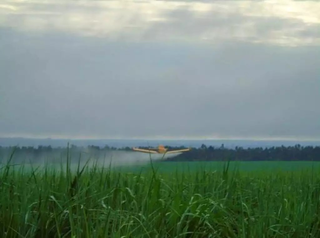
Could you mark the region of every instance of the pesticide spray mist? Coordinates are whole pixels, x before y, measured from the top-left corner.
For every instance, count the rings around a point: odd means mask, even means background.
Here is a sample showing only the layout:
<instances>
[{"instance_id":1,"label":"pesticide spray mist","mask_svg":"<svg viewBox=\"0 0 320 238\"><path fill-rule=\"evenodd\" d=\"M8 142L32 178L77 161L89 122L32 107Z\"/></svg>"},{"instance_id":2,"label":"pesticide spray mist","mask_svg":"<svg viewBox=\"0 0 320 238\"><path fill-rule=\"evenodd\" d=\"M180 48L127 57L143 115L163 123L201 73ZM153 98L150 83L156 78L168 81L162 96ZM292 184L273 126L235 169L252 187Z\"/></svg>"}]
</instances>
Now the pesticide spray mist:
<instances>
[{"instance_id":1,"label":"pesticide spray mist","mask_svg":"<svg viewBox=\"0 0 320 238\"><path fill-rule=\"evenodd\" d=\"M102 155L97 156L92 156L90 161L87 165L95 164L101 167L107 167L129 166L133 166L142 165L150 163L150 160L154 161L158 161L170 158L178 155L181 153L174 154L170 154L166 155L162 154L149 154L137 152L129 151L109 151L109 152ZM88 161L88 157L84 160Z\"/></svg>"},{"instance_id":2,"label":"pesticide spray mist","mask_svg":"<svg viewBox=\"0 0 320 238\"><path fill-rule=\"evenodd\" d=\"M150 154L131 151L107 150L108 151L98 150L93 150L89 148L83 149L68 149L58 150L54 149L54 150L45 152L37 153L22 152L22 151L15 153L10 161L11 165L28 167L31 166L34 168L44 167L58 169L64 167L69 163L70 167L73 168L83 167L85 165L89 168L94 166L100 168L104 167L109 168L137 166L142 166L150 163L150 160L154 161L158 161L170 158L178 155L181 153L164 155L165 154ZM2 165L6 164L8 160L1 160ZM8 155L4 157L10 158L12 156Z\"/></svg>"}]
</instances>

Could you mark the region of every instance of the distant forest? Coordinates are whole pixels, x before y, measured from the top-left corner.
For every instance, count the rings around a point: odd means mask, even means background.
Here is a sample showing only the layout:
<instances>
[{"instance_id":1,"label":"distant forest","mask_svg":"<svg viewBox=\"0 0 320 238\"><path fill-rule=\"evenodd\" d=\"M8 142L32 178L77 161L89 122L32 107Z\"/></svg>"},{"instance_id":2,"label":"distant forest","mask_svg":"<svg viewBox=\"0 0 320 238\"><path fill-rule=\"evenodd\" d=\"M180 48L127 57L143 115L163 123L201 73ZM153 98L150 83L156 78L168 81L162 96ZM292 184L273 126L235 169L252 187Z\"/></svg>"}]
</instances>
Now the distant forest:
<instances>
[{"instance_id":1,"label":"distant forest","mask_svg":"<svg viewBox=\"0 0 320 238\"><path fill-rule=\"evenodd\" d=\"M174 157L169 158L164 161L223 161L227 160L236 161L320 161L320 146L303 146L299 145L284 147L286 146L261 148L248 148L236 147L233 149L225 148L223 144L219 147L207 146L203 144L200 148L192 148L191 151L180 154ZM35 159L51 154L58 156L66 155L67 148L53 148L50 146L38 146L37 148L31 147L0 147L0 160L7 160L14 150L14 156L21 156L26 155ZM102 147L95 146L79 147L71 145L68 151L76 153L84 151L88 154L92 154L93 157L113 151L132 151L130 147L118 148L106 146ZM169 150L187 148L185 147L174 147L166 146ZM139 152L131 152L135 154Z\"/></svg>"}]
</instances>

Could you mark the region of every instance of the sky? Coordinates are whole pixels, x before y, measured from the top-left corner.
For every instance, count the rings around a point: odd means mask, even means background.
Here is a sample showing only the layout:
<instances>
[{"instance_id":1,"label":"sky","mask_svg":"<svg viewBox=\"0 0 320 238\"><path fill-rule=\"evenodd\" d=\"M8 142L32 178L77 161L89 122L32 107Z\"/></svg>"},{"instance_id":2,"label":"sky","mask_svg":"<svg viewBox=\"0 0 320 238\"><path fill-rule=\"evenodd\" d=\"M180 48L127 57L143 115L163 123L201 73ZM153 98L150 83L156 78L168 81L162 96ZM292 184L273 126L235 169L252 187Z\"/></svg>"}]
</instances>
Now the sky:
<instances>
[{"instance_id":1,"label":"sky","mask_svg":"<svg viewBox=\"0 0 320 238\"><path fill-rule=\"evenodd\" d=\"M1 0L0 8L0 137L89 138L160 138L199 139L203 138L283 139L320 140L320 3L316 1L160 1L43 1Z\"/></svg>"}]
</instances>

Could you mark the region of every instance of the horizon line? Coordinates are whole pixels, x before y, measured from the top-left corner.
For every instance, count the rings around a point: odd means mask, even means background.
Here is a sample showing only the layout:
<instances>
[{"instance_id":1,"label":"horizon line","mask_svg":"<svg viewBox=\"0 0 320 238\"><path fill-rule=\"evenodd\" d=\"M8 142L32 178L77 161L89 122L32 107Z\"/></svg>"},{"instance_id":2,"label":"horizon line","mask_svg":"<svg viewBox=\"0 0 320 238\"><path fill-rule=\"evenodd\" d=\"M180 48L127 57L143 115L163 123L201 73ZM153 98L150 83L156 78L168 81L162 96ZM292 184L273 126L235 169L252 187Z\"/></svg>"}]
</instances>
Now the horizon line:
<instances>
[{"instance_id":1,"label":"horizon line","mask_svg":"<svg viewBox=\"0 0 320 238\"><path fill-rule=\"evenodd\" d=\"M149 140L153 141L158 140L196 140L200 141L207 140L214 140L218 141L225 140L232 140L253 141L310 141L315 142L319 141L320 143L320 138L306 138L284 137L120 137L122 138L116 137L111 138L95 137L75 137L71 138L63 137L45 137L19 136L0 136L0 139L25 139L36 140L34 139L43 140L98 140Z\"/></svg>"}]
</instances>

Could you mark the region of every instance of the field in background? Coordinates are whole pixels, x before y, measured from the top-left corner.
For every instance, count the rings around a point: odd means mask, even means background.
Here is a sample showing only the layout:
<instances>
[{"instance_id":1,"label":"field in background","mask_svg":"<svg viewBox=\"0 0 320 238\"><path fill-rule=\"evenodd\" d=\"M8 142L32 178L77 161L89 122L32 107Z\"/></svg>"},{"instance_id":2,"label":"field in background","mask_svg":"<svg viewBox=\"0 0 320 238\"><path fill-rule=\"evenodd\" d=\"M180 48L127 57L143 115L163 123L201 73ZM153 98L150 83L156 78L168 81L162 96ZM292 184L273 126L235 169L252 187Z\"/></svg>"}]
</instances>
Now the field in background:
<instances>
[{"instance_id":1,"label":"field in background","mask_svg":"<svg viewBox=\"0 0 320 238\"><path fill-rule=\"evenodd\" d=\"M300 171L305 170L310 171L315 170L320 171L320 162L300 161L269 161L255 162L257 161L250 162L238 161L240 162L232 161L229 164L229 170L233 171L235 170L241 172L261 172L296 171ZM212 161L208 162L168 162L158 161L153 163L154 168L161 172L194 172L206 170L209 171L222 171L226 163L221 161L213 162ZM149 162L137 165L129 166L120 166L114 169L118 171L129 172L150 171L151 169Z\"/></svg>"},{"instance_id":2,"label":"field in background","mask_svg":"<svg viewBox=\"0 0 320 238\"><path fill-rule=\"evenodd\" d=\"M52 166L20 166L9 165L12 161L7 164L1 164L0 173L0 237L202 237L320 237L320 164L309 162L186 162L179 163L169 162L157 162L111 168L91 165L83 168L75 163L68 163Z\"/></svg>"}]
</instances>

